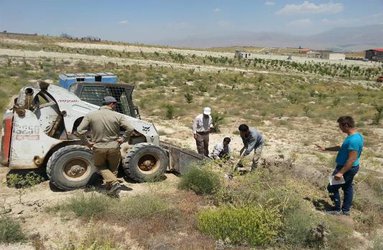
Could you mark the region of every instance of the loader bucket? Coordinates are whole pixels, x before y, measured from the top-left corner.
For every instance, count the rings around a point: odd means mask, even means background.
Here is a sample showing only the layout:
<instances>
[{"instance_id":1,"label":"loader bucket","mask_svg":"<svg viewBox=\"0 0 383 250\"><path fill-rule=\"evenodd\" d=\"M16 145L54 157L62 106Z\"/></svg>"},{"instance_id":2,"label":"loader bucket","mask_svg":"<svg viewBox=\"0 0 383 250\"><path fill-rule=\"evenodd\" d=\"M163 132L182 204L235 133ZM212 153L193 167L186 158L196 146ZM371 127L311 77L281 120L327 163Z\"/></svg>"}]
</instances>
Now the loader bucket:
<instances>
[{"instance_id":1,"label":"loader bucket","mask_svg":"<svg viewBox=\"0 0 383 250\"><path fill-rule=\"evenodd\" d=\"M211 158L206 157L195 152L190 150L184 149L181 148L171 144L164 142L160 142L160 146L166 150L168 152L169 156L169 169L178 173L182 175L188 172L190 168L190 167L199 162L201 162L205 160L209 160Z\"/></svg>"}]
</instances>

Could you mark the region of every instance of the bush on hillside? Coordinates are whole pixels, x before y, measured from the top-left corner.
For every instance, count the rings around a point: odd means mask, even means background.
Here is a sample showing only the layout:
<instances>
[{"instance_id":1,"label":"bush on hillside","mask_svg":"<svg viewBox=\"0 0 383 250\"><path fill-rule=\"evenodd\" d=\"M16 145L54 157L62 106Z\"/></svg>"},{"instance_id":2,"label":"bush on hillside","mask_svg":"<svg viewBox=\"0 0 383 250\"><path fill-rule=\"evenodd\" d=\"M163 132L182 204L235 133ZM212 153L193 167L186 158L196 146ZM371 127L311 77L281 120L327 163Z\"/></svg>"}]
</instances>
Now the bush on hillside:
<instances>
[{"instance_id":1,"label":"bush on hillside","mask_svg":"<svg viewBox=\"0 0 383 250\"><path fill-rule=\"evenodd\" d=\"M220 180L218 174L208 169L204 168L192 167L189 172L182 176L179 186L180 189L193 190L197 194L211 194L216 193L219 189L221 185Z\"/></svg>"},{"instance_id":2,"label":"bush on hillside","mask_svg":"<svg viewBox=\"0 0 383 250\"><path fill-rule=\"evenodd\" d=\"M216 209L212 209L201 211L198 215L198 228L203 232L214 237L218 240L222 240L229 244L257 246L272 243L281 230L282 224L281 218L277 210L273 209L268 209L258 206L247 206L240 208L224 207Z\"/></svg>"}]
</instances>

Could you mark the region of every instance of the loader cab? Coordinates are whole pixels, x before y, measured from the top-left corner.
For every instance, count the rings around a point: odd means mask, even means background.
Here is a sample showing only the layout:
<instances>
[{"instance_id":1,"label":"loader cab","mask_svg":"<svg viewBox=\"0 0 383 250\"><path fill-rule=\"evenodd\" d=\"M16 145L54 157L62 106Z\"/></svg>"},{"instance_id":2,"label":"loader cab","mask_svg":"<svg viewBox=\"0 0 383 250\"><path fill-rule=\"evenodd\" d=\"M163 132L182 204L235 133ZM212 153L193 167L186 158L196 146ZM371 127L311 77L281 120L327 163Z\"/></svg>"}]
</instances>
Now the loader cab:
<instances>
[{"instance_id":1,"label":"loader cab","mask_svg":"<svg viewBox=\"0 0 383 250\"><path fill-rule=\"evenodd\" d=\"M84 101L91 103L95 105L102 106L103 97L108 96L113 96L118 101L116 111L123 114L140 119L138 108L133 104L132 95L134 89L134 85L122 84L117 84L117 77L111 73L101 73L93 74L87 73L89 74L64 74L59 76L60 80L60 86L67 89Z\"/></svg>"}]
</instances>

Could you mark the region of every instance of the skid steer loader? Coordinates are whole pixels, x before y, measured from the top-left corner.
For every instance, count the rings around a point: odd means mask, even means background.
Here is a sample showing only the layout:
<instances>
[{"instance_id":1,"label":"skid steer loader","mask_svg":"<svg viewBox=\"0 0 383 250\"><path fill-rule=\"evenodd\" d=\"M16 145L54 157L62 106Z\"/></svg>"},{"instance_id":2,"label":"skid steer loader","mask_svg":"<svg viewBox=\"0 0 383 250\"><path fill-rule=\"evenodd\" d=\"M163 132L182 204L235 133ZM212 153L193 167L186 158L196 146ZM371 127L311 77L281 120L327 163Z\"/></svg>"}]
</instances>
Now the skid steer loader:
<instances>
[{"instance_id":1,"label":"skid steer loader","mask_svg":"<svg viewBox=\"0 0 383 250\"><path fill-rule=\"evenodd\" d=\"M52 184L63 190L70 190L83 187L87 185L96 171L93 162L91 150L82 145L75 132L82 119L86 114L99 108L99 106L91 103L92 96L96 98L92 101L97 101L114 89L120 89L118 100L120 107L120 112L124 113L135 129L135 133L127 142L129 150L124 153L120 166L128 177L138 182L152 181L161 178L167 170L179 173L185 173L192 162L203 160L203 157L191 151L184 150L168 143L161 143L155 126L151 123L138 119L138 109L134 107L131 98L133 86L122 84L117 84L112 87L108 83L94 82L84 86L81 82L71 85L71 90L56 85L40 82L27 85L21 89L17 98L15 98L13 108L6 111L3 117L1 155L1 164L13 170L39 169L44 168ZM91 98L87 102L79 98ZM101 88L107 92L100 92ZM85 92L80 90L88 89Z\"/></svg>"}]
</instances>

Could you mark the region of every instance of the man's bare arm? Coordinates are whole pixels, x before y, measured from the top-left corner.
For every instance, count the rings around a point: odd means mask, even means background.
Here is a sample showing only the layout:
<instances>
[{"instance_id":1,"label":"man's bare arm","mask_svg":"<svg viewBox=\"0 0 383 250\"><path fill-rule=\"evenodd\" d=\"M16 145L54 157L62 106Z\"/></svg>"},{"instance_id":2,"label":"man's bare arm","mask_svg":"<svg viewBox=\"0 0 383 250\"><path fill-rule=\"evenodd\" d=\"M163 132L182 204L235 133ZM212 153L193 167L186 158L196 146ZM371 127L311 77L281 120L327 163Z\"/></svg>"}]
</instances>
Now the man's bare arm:
<instances>
[{"instance_id":1,"label":"man's bare arm","mask_svg":"<svg viewBox=\"0 0 383 250\"><path fill-rule=\"evenodd\" d=\"M319 150L324 151L338 151L340 150L340 146L326 147L328 148L324 147L323 147L317 144L315 144L318 148Z\"/></svg>"}]
</instances>

